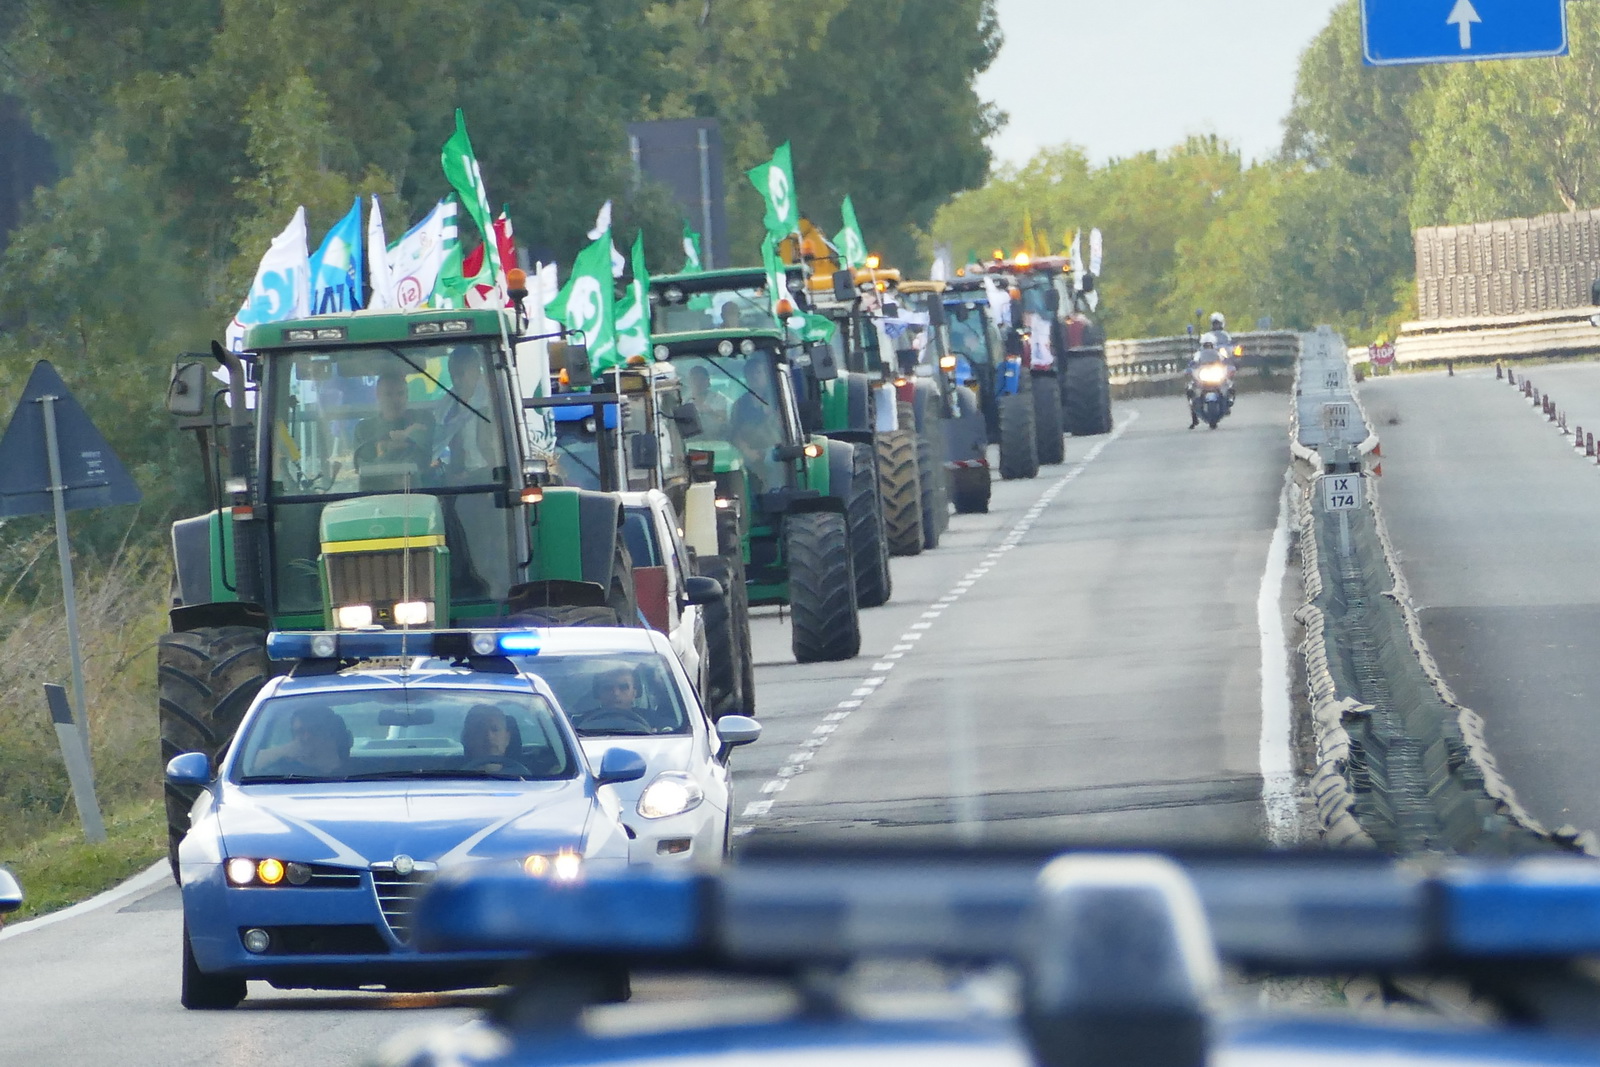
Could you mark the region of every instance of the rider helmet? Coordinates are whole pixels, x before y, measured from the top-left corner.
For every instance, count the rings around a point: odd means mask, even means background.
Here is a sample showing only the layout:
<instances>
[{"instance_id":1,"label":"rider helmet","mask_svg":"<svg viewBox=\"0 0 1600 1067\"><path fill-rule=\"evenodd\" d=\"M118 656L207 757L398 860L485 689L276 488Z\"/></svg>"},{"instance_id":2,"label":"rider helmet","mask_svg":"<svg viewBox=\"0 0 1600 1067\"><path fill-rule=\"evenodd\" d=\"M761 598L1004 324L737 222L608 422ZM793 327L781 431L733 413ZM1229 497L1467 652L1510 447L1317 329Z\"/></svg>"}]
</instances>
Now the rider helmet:
<instances>
[{"instance_id":1,"label":"rider helmet","mask_svg":"<svg viewBox=\"0 0 1600 1067\"><path fill-rule=\"evenodd\" d=\"M1210 326L1213 331L1222 331L1226 329L1225 316L1221 313L1212 313L1210 320Z\"/></svg>"}]
</instances>

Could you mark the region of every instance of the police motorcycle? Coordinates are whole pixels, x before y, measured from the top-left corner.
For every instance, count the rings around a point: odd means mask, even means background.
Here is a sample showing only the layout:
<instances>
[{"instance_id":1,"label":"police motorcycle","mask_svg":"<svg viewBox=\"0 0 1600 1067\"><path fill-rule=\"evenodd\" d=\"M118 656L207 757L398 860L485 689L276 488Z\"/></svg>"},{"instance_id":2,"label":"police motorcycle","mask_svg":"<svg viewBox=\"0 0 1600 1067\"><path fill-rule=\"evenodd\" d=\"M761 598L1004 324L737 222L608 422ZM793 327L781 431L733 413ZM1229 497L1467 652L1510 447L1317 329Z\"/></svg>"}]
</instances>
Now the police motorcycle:
<instances>
[{"instance_id":1,"label":"police motorcycle","mask_svg":"<svg viewBox=\"0 0 1600 1067\"><path fill-rule=\"evenodd\" d=\"M1400 859L1338 852L1169 852L1100 846L1084 850L828 847L766 842L747 846L736 864L699 876L637 869L565 883L528 877L514 865L441 876L418 904L416 934L429 951L517 951L528 957L525 979L480 1022L396 1038L376 1062L409 1067L616 1064L935 1065L970 1067L1417 1067L1600 1064L1600 973L1583 963L1600 955L1600 863L1584 856L1537 855L1512 860ZM683 997L641 1005L590 1010L621 968L689 982ZM1374 993L1359 1012L1339 1012L1341 980ZM708 978L724 992L706 997Z\"/></svg>"},{"instance_id":2,"label":"police motorcycle","mask_svg":"<svg viewBox=\"0 0 1600 1067\"><path fill-rule=\"evenodd\" d=\"M1235 398L1234 377L1236 369L1231 351L1226 347L1219 347L1214 334L1208 333L1201 338L1198 347L1192 356L1187 371L1189 378L1186 393L1191 415L1190 430L1204 422L1213 430L1232 410Z\"/></svg>"}]
</instances>

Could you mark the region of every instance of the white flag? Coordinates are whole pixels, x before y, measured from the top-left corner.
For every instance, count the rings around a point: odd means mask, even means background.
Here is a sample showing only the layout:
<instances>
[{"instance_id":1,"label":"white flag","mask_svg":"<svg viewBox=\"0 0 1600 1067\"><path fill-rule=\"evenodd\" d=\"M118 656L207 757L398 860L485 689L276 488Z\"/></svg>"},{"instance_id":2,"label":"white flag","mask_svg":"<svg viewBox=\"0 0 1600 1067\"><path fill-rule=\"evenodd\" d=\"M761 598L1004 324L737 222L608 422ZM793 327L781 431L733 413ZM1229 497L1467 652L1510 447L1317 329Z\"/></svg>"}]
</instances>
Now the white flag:
<instances>
[{"instance_id":1,"label":"white flag","mask_svg":"<svg viewBox=\"0 0 1600 1067\"><path fill-rule=\"evenodd\" d=\"M406 233L389 252L388 267L391 279L392 307L404 310L420 307L432 294L445 258L447 237L454 237L457 207L455 201L448 198L439 202L429 214Z\"/></svg>"},{"instance_id":2,"label":"white flag","mask_svg":"<svg viewBox=\"0 0 1600 1067\"><path fill-rule=\"evenodd\" d=\"M274 240L261 261L247 298L225 332L226 347L235 352L243 351L247 326L306 316L310 313L310 272L305 209L300 206L287 226Z\"/></svg>"},{"instance_id":3,"label":"white flag","mask_svg":"<svg viewBox=\"0 0 1600 1067\"><path fill-rule=\"evenodd\" d=\"M588 233L589 240L593 241L598 239L612 227L613 201L607 200L598 213L594 227ZM625 271L626 261L618 249L613 238L610 249L612 271L614 279L622 277Z\"/></svg>"},{"instance_id":4,"label":"white flag","mask_svg":"<svg viewBox=\"0 0 1600 1067\"><path fill-rule=\"evenodd\" d=\"M1002 289L991 275L985 274L983 278L984 289L991 314L996 326L1003 329L1011 324L1010 316L1011 297L1008 291Z\"/></svg>"},{"instance_id":5,"label":"white flag","mask_svg":"<svg viewBox=\"0 0 1600 1067\"><path fill-rule=\"evenodd\" d=\"M373 194L367 234L369 282L371 292L368 307L374 309L390 309L395 307L394 281L390 269L388 250L378 195Z\"/></svg>"},{"instance_id":6,"label":"white flag","mask_svg":"<svg viewBox=\"0 0 1600 1067\"><path fill-rule=\"evenodd\" d=\"M1101 230L1096 228L1091 231L1090 240L1090 254L1089 267L1090 273L1098 277L1101 272L1103 260L1103 236Z\"/></svg>"},{"instance_id":7,"label":"white flag","mask_svg":"<svg viewBox=\"0 0 1600 1067\"><path fill-rule=\"evenodd\" d=\"M1084 266L1082 251L1082 230L1076 230L1074 235L1069 254L1071 266L1077 288L1082 289Z\"/></svg>"},{"instance_id":8,"label":"white flag","mask_svg":"<svg viewBox=\"0 0 1600 1067\"><path fill-rule=\"evenodd\" d=\"M951 255L949 246L940 246L936 251L935 258L931 266L929 276L932 281L946 282L950 279L951 273L950 261Z\"/></svg>"}]
</instances>

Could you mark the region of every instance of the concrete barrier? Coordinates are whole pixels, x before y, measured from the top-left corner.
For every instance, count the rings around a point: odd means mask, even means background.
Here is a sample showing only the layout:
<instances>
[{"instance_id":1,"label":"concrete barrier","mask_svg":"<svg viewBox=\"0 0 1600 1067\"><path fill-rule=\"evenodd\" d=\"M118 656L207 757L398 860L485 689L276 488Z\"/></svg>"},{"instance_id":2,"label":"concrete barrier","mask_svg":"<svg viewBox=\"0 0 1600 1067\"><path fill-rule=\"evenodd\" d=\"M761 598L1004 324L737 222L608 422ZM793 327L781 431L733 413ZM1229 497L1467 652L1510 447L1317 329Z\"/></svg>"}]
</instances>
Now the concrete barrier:
<instances>
[{"instance_id":1,"label":"concrete barrier","mask_svg":"<svg viewBox=\"0 0 1600 1067\"><path fill-rule=\"evenodd\" d=\"M1463 363L1479 363L1503 360L1581 358L1600 354L1600 330L1589 322L1590 316L1600 311L1600 307L1583 307L1489 318L1450 319L1405 323L1395 343L1397 364L1417 366L1441 365L1448 361Z\"/></svg>"},{"instance_id":2,"label":"concrete barrier","mask_svg":"<svg viewBox=\"0 0 1600 1067\"><path fill-rule=\"evenodd\" d=\"M1592 844L1567 830L1547 831L1522 808L1485 745L1482 718L1457 702L1428 649L1383 520L1375 474L1382 450L1350 381L1347 351L1342 339L1326 328L1303 339L1290 422L1304 601L1295 616L1306 629L1300 651L1305 665L1318 760L1311 788L1328 841L1347 847L1374 847L1391 852L1517 853L1582 849ZM1325 511L1318 484L1325 473L1363 473L1363 506L1336 514ZM1348 404L1340 424L1323 418L1323 404Z\"/></svg>"}]
</instances>

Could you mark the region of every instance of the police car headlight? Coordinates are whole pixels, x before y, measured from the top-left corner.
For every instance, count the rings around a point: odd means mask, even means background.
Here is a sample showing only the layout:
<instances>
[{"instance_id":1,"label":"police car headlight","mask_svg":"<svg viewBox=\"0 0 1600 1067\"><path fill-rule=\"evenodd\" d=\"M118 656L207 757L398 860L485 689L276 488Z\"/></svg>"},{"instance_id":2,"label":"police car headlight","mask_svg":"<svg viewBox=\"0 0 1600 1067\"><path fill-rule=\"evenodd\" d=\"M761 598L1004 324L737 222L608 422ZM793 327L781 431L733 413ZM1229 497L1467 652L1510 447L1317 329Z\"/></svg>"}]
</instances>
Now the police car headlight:
<instances>
[{"instance_id":1,"label":"police car headlight","mask_svg":"<svg viewBox=\"0 0 1600 1067\"><path fill-rule=\"evenodd\" d=\"M336 627L340 629L362 629L373 625L374 613L372 606L364 605L349 605L336 608L334 612L334 619Z\"/></svg>"},{"instance_id":2,"label":"police car headlight","mask_svg":"<svg viewBox=\"0 0 1600 1067\"><path fill-rule=\"evenodd\" d=\"M703 789L688 775L681 772L663 772L656 777L642 793L636 807L640 816L651 819L657 819L680 815L697 807L704 799Z\"/></svg>"},{"instance_id":3,"label":"police car headlight","mask_svg":"<svg viewBox=\"0 0 1600 1067\"><path fill-rule=\"evenodd\" d=\"M246 858L236 857L227 861L225 868L226 876L229 883L236 886L245 886L253 883L255 879L257 866L256 861Z\"/></svg>"},{"instance_id":4,"label":"police car headlight","mask_svg":"<svg viewBox=\"0 0 1600 1067\"><path fill-rule=\"evenodd\" d=\"M575 882L582 876L582 858L578 853L564 849L553 855L537 854L527 856L522 863L523 871L532 877L563 882Z\"/></svg>"}]
</instances>

